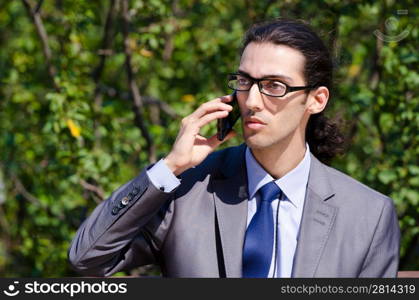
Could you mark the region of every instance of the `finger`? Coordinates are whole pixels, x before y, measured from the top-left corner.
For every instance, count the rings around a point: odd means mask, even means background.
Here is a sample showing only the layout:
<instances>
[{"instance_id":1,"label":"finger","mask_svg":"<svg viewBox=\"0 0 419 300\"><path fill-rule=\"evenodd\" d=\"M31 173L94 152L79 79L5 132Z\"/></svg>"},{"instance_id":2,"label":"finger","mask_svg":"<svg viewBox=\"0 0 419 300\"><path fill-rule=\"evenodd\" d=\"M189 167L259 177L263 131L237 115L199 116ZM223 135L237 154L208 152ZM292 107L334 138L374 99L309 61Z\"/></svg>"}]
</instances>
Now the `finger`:
<instances>
[{"instance_id":1,"label":"finger","mask_svg":"<svg viewBox=\"0 0 419 300\"><path fill-rule=\"evenodd\" d=\"M211 113L210 113L197 120L188 123L188 124L185 128L189 135L190 134L194 135L199 134L200 129L204 126L217 119L223 118L227 117L228 113L227 111L216 111Z\"/></svg>"},{"instance_id":2,"label":"finger","mask_svg":"<svg viewBox=\"0 0 419 300\"><path fill-rule=\"evenodd\" d=\"M209 101L207 102L213 102L211 101L220 102L218 101L225 102L229 102L233 100L233 95L231 94L227 94L229 95L224 95L216 98Z\"/></svg>"},{"instance_id":3,"label":"finger","mask_svg":"<svg viewBox=\"0 0 419 300\"><path fill-rule=\"evenodd\" d=\"M217 119L226 117L229 113L226 111L217 111L207 114L201 118L196 120L188 120L183 127L184 131L188 135L194 136L199 133L200 129L204 126Z\"/></svg>"},{"instance_id":4,"label":"finger","mask_svg":"<svg viewBox=\"0 0 419 300\"><path fill-rule=\"evenodd\" d=\"M196 121L196 125L199 129L200 128L204 126L217 119L223 118L227 117L228 113L227 111L217 111L207 114Z\"/></svg>"},{"instance_id":5,"label":"finger","mask_svg":"<svg viewBox=\"0 0 419 300\"><path fill-rule=\"evenodd\" d=\"M204 103L194 112L190 115L193 117L199 118L203 116L205 114L209 112L211 112L220 108L224 108L228 110L232 109L230 108L231 104L227 104L227 103L232 101L233 98L232 95L226 95L214 99ZM228 105L230 106L225 106Z\"/></svg>"},{"instance_id":6,"label":"finger","mask_svg":"<svg viewBox=\"0 0 419 300\"><path fill-rule=\"evenodd\" d=\"M232 106L226 103L221 102L221 100L217 100L219 101L213 101L205 103L199 107L196 111L191 114L191 118L194 119L199 119L208 114L212 112L219 111L228 111L228 112L232 110Z\"/></svg>"},{"instance_id":7,"label":"finger","mask_svg":"<svg viewBox=\"0 0 419 300\"><path fill-rule=\"evenodd\" d=\"M233 99L233 95L231 94L229 95L225 95L218 98L221 99L222 102L231 102Z\"/></svg>"}]
</instances>

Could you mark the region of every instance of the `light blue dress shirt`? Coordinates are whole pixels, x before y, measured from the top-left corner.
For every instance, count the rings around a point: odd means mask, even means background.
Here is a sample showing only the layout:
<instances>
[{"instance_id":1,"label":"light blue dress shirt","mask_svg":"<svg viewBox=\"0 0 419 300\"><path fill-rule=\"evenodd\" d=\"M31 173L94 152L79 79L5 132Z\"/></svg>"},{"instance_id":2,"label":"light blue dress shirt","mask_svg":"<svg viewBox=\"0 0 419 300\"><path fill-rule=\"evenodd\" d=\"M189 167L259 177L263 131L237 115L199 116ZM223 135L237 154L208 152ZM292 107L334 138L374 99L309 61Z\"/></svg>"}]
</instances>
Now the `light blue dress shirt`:
<instances>
[{"instance_id":1,"label":"light blue dress shirt","mask_svg":"<svg viewBox=\"0 0 419 300\"><path fill-rule=\"evenodd\" d=\"M307 185L310 166L310 152L307 144L304 158L297 166L275 182L283 192L283 197L272 202L274 225L278 213L277 234L278 240L274 240L274 252L277 248L277 262L275 268L275 254L272 255L272 260L268 277L291 277L294 257L297 244L297 237L300 225ZM252 218L255 213L259 199L258 189L267 183L274 180L255 159L248 147L245 156L247 170L249 199L248 207L247 226L249 225ZM163 187L165 192L171 192L180 184L180 180L176 177L161 159L151 168L147 172L149 178L153 185L158 188Z\"/></svg>"},{"instance_id":2,"label":"light blue dress shirt","mask_svg":"<svg viewBox=\"0 0 419 300\"><path fill-rule=\"evenodd\" d=\"M297 244L297 240L303 209L310 166L310 153L308 145L306 145L306 151L303 159L297 166L275 182L283 193L282 199L272 201L272 205L274 224L276 224L277 213L278 215L278 221L276 229L278 234L276 234L277 238L274 242L274 251L277 244L277 256L275 268L275 254L273 252L270 270L267 277L291 277L295 252ZM274 181L273 177L265 171L261 165L257 162L249 148L246 148L246 164L247 168L249 196L247 226L249 225L253 216L256 212L257 206L257 202L260 201L258 189L269 182Z\"/></svg>"}]
</instances>

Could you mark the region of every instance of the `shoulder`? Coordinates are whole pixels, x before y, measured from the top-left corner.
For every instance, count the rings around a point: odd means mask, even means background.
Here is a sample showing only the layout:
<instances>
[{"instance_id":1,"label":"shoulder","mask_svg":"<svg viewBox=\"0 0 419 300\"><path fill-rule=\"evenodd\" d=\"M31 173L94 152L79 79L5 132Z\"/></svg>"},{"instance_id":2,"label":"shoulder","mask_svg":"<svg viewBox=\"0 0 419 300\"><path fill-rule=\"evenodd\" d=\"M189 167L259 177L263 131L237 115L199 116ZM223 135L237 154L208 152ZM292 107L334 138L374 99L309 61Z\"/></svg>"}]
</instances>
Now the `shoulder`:
<instances>
[{"instance_id":1,"label":"shoulder","mask_svg":"<svg viewBox=\"0 0 419 300\"><path fill-rule=\"evenodd\" d=\"M321 165L331 187L335 194L334 200L332 201L341 206L353 206L359 209L363 208L368 209L381 210L385 208L389 209L393 209L393 202L391 198L375 190L350 176L332 167L323 164L317 161Z\"/></svg>"}]
</instances>

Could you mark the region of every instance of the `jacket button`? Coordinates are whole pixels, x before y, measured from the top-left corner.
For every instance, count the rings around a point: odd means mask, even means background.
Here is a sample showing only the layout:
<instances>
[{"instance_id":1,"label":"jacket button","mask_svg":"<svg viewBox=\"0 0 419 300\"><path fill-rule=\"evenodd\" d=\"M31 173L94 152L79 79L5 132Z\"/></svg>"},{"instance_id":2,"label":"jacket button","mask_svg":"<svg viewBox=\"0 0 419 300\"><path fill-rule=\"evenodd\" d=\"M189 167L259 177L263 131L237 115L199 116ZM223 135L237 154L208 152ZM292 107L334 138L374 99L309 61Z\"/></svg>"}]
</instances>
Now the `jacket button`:
<instances>
[{"instance_id":1,"label":"jacket button","mask_svg":"<svg viewBox=\"0 0 419 300\"><path fill-rule=\"evenodd\" d=\"M116 206L114 206L112 210L112 215L114 215L118 214L118 213L120 209Z\"/></svg>"},{"instance_id":2,"label":"jacket button","mask_svg":"<svg viewBox=\"0 0 419 300\"><path fill-rule=\"evenodd\" d=\"M124 196L121 200L121 203L125 206L128 204L131 199L130 198L125 196L125 198Z\"/></svg>"},{"instance_id":3,"label":"jacket button","mask_svg":"<svg viewBox=\"0 0 419 300\"><path fill-rule=\"evenodd\" d=\"M164 185L163 187L162 185L159 189L162 191L166 190L165 189Z\"/></svg>"}]
</instances>

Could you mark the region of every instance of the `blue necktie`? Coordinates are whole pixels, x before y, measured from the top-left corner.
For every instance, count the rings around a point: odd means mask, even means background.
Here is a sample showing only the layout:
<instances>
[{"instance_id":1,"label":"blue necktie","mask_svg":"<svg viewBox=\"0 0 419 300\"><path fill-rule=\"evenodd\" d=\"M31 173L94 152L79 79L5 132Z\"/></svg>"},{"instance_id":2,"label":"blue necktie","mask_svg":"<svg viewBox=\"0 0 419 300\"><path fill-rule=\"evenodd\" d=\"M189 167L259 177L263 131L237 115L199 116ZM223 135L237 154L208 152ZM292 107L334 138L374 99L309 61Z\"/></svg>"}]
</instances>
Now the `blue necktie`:
<instances>
[{"instance_id":1,"label":"blue necktie","mask_svg":"<svg viewBox=\"0 0 419 300\"><path fill-rule=\"evenodd\" d=\"M271 262L273 249L274 237L274 230L273 213L271 203L274 200L280 198L281 190L274 182L269 182L259 189L261 199L259 206L248 227L246 233L243 252L243 277L259 278L266 278L268 274Z\"/></svg>"}]
</instances>

